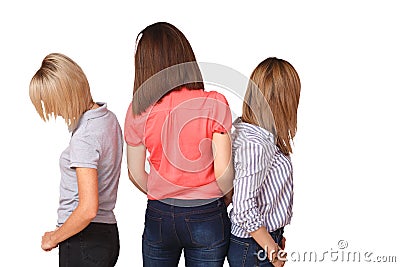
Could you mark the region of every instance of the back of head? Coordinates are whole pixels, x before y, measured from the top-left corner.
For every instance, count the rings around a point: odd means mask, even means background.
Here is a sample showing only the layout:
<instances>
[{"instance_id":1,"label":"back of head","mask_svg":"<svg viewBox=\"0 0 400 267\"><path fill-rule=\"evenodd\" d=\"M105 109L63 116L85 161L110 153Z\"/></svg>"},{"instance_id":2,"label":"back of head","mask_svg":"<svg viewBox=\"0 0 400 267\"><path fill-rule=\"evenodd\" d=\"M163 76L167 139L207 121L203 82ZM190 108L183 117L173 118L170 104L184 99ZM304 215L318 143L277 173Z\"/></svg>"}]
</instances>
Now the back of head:
<instances>
[{"instance_id":1,"label":"back of head","mask_svg":"<svg viewBox=\"0 0 400 267\"><path fill-rule=\"evenodd\" d=\"M301 86L299 77L293 66L287 61L272 57L274 58L268 58L260 63L255 69L251 75L249 85L246 92L243 107L243 121L266 128L274 133L277 139L277 145L284 154L288 155L292 150L290 142L295 136L297 128L297 110L299 102ZM273 116L272 120L273 126L271 123L271 115Z\"/></svg>"},{"instance_id":2,"label":"back of head","mask_svg":"<svg viewBox=\"0 0 400 267\"><path fill-rule=\"evenodd\" d=\"M90 88L86 77L81 68L70 58L62 54L56 53L52 53L45 57L40 68L33 77L30 83L29 92L31 100L37 111L43 120L47 120L52 116L56 117L59 116L63 117L70 130L74 129L80 117L90 106L93 102L90 92Z\"/></svg>"},{"instance_id":3,"label":"back of head","mask_svg":"<svg viewBox=\"0 0 400 267\"><path fill-rule=\"evenodd\" d=\"M137 43L135 55L135 73L133 103L132 107L135 114L139 114L158 101L169 92L173 90L178 90L183 87L190 89L204 89L201 73L191 46L189 42L181 31L171 24L164 22L159 22L148 26L139 33Z\"/></svg>"}]
</instances>

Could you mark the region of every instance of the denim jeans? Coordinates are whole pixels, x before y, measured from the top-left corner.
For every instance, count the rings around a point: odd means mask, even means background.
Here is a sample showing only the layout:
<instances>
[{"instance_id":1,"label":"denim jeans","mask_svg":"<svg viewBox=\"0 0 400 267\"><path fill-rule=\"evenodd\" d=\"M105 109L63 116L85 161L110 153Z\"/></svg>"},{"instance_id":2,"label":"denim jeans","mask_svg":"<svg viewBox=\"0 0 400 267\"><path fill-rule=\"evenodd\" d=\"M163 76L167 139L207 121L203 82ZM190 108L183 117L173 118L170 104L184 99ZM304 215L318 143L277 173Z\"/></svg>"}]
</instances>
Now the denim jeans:
<instances>
[{"instance_id":1,"label":"denim jeans","mask_svg":"<svg viewBox=\"0 0 400 267\"><path fill-rule=\"evenodd\" d=\"M184 250L185 266L194 267L207 267L222 266L228 250L230 235L230 221L228 217L225 204L221 198L208 204L192 207L190 206L186 207L171 205L155 200L149 200L147 206L144 231L142 239L142 244L143 266L154 267L174 267L178 265L182 251Z\"/></svg>"},{"instance_id":2,"label":"denim jeans","mask_svg":"<svg viewBox=\"0 0 400 267\"><path fill-rule=\"evenodd\" d=\"M230 243L228 255L228 261L230 267L273 267L272 263L268 259L263 248L252 238L240 238L232 235L230 239ZM284 229L280 227L280 229L270 233L272 237L277 244L281 246Z\"/></svg>"},{"instance_id":3,"label":"denim jeans","mask_svg":"<svg viewBox=\"0 0 400 267\"><path fill-rule=\"evenodd\" d=\"M111 267L115 265L118 258L120 245L119 244L119 238L118 229L116 224L90 223L84 230L69 238L59 244L59 267Z\"/></svg>"}]
</instances>

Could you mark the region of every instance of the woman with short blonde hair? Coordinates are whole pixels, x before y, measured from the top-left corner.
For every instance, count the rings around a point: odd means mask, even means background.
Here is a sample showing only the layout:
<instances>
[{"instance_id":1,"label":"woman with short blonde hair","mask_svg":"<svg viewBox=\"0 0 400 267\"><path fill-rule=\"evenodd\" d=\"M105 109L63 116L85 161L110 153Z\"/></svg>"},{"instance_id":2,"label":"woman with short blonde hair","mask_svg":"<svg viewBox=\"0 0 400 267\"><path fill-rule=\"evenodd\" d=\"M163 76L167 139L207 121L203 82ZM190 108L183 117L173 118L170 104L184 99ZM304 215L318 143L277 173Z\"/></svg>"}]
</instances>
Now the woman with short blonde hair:
<instances>
[{"instance_id":1,"label":"woman with short blonde hair","mask_svg":"<svg viewBox=\"0 0 400 267\"><path fill-rule=\"evenodd\" d=\"M113 212L115 205L120 174L123 144L121 128L115 115L107 109L106 103L93 102L88 81L81 68L71 59L63 54L53 53L45 57L40 68L32 78L29 89L30 98L38 113L43 120L48 121L50 117L62 116L72 134L69 145L62 153L60 159L61 180L60 185L60 195L57 226L56 230L45 233L42 238L42 250L49 251L58 246L59 250L59 266L115 266L119 253L119 241L118 230L115 216Z\"/></svg>"}]
</instances>

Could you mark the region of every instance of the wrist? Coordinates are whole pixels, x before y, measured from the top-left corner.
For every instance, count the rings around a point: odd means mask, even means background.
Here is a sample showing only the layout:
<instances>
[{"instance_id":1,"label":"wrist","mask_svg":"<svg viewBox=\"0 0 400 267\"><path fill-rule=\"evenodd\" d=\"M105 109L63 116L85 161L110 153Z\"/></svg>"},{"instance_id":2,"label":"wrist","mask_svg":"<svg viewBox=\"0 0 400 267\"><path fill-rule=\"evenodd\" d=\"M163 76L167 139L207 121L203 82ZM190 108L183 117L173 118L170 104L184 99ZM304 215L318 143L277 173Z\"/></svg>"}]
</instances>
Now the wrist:
<instances>
[{"instance_id":1,"label":"wrist","mask_svg":"<svg viewBox=\"0 0 400 267\"><path fill-rule=\"evenodd\" d=\"M267 243L265 251L270 262L272 263L276 261L278 257L278 253L280 249L279 245L277 243L273 242L272 242L268 244Z\"/></svg>"},{"instance_id":2,"label":"wrist","mask_svg":"<svg viewBox=\"0 0 400 267\"><path fill-rule=\"evenodd\" d=\"M57 246L59 242L58 243L57 233L56 235L57 230L56 230L52 232L51 233L49 236L49 240L52 246L53 245L55 247Z\"/></svg>"}]
</instances>

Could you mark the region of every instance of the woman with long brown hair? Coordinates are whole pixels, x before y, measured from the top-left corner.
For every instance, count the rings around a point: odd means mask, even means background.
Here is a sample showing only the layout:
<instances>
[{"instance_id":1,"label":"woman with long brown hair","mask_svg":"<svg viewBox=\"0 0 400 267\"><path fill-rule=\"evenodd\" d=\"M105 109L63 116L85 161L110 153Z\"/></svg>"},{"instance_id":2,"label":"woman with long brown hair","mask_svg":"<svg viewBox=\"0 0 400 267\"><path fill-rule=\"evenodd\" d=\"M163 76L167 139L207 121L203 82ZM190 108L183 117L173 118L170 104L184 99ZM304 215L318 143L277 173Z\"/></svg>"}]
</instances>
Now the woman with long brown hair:
<instances>
[{"instance_id":1,"label":"woman with long brown hair","mask_svg":"<svg viewBox=\"0 0 400 267\"><path fill-rule=\"evenodd\" d=\"M230 214L232 224L230 248L228 254L228 260L231 267L274 266L283 266L285 261L282 254L277 253L284 247L283 229L290 222L292 215L293 191L293 176L290 155L292 151L291 143L296 133L297 127L297 111L301 88L299 76L291 64L284 60L276 58L268 58L257 66L251 75L249 84L244 99L242 117L237 119L234 123L235 130L232 135L233 141L233 146L232 150L234 162L235 175L234 182L233 207Z\"/></svg>"},{"instance_id":2,"label":"woman with long brown hair","mask_svg":"<svg viewBox=\"0 0 400 267\"><path fill-rule=\"evenodd\" d=\"M177 266L183 249L186 266L222 266L228 249L230 232L230 223L227 213L224 198L232 188L231 147L230 137L231 121L231 112L224 96L214 91L205 92L201 73L191 46L181 31L169 23L159 22L147 27L139 33L135 56L135 76L132 102L127 111L124 130L127 147L128 172L131 180L139 189L147 195L148 200L142 244L143 266ZM145 162L147 150L150 172L145 170Z\"/></svg>"}]
</instances>

